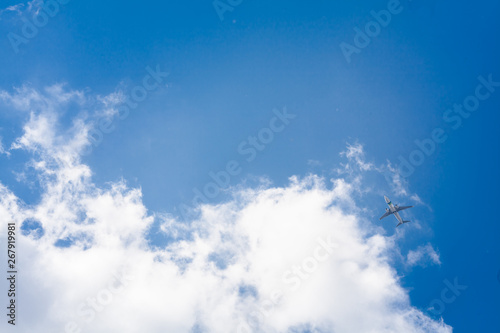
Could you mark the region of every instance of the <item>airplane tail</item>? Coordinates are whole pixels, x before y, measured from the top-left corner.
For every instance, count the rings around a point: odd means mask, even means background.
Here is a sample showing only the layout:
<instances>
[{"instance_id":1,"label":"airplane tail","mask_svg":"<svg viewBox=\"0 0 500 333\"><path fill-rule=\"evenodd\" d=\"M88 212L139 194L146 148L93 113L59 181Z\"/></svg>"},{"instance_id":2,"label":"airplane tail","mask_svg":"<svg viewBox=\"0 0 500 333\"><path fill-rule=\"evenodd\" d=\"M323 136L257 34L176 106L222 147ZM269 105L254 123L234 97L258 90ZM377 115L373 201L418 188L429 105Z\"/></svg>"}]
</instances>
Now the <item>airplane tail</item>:
<instances>
[{"instance_id":1,"label":"airplane tail","mask_svg":"<svg viewBox=\"0 0 500 333\"><path fill-rule=\"evenodd\" d=\"M403 220L403 222L402 223L398 223L396 227L400 226L401 224L410 222L412 221L407 220Z\"/></svg>"}]
</instances>

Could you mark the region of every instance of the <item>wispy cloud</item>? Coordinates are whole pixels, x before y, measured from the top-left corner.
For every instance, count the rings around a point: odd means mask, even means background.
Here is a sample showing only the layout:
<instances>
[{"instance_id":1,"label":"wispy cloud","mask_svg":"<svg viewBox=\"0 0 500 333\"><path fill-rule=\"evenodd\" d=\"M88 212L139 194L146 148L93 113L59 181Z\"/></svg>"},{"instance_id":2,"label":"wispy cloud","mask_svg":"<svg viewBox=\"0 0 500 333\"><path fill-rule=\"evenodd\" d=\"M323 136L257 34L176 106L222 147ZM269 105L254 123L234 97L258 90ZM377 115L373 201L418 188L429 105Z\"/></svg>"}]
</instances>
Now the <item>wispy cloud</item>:
<instances>
[{"instance_id":1,"label":"wispy cloud","mask_svg":"<svg viewBox=\"0 0 500 333\"><path fill-rule=\"evenodd\" d=\"M335 169L337 175L342 176L350 175L353 182L360 182L363 177L368 173L373 173L384 176L387 183L392 193L399 197L408 198L417 204L426 205L418 195L410 191L408 180L401 176L397 169L388 161L384 164L377 165L367 159L364 147L360 142L347 143L346 150L341 152L340 156L345 157L348 161L345 163L341 163L339 168ZM357 187L358 191L362 192L361 188ZM365 189L364 191L369 191L369 189Z\"/></svg>"},{"instance_id":2,"label":"wispy cloud","mask_svg":"<svg viewBox=\"0 0 500 333\"><path fill-rule=\"evenodd\" d=\"M96 124L96 120L105 117L111 118L117 114L116 106L120 103L120 92L115 92L106 96L90 95L84 91L67 89L66 84L56 84L40 90L28 85L14 88L12 92L0 90L0 101L11 108L11 111L19 113L21 117L28 117L23 129L24 133L12 143L10 149L24 149L63 160L69 157L79 160L82 149L90 143L88 133ZM73 118L72 125L64 131L57 130L59 120L72 106L78 111Z\"/></svg>"},{"instance_id":3,"label":"wispy cloud","mask_svg":"<svg viewBox=\"0 0 500 333\"><path fill-rule=\"evenodd\" d=\"M428 243L428 244L420 246L415 250L410 250L407 255L407 259L406 263L410 266L417 266L415 265L425 266L429 264L433 264L440 265L441 263L439 253L434 249L432 245Z\"/></svg>"},{"instance_id":4,"label":"wispy cloud","mask_svg":"<svg viewBox=\"0 0 500 333\"><path fill-rule=\"evenodd\" d=\"M0 10L0 14L4 12L14 12L19 14L24 6L25 5L21 3L21 4L12 5L7 7L4 9Z\"/></svg>"},{"instance_id":5,"label":"wispy cloud","mask_svg":"<svg viewBox=\"0 0 500 333\"><path fill-rule=\"evenodd\" d=\"M26 3L20 3L13 5L11 5L3 9L0 9L0 16L4 13L10 13L8 12L15 13L21 15L25 13L38 13L38 12L43 5L43 1L41 0L31 0L33 1L29 1Z\"/></svg>"},{"instance_id":6,"label":"wispy cloud","mask_svg":"<svg viewBox=\"0 0 500 333\"><path fill-rule=\"evenodd\" d=\"M4 148L3 142L3 138L1 136L0 139L0 155L3 154L7 155L8 157L10 154L10 152Z\"/></svg>"},{"instance_id":7,"label":"wispy cloud","mask_svg":"<svg viewBox=\"0 0 500 333\"><path fill-rule=\"evenodd\" d=\"M341 152L340 155L346 157L350 162L354 162L354 165L358 167L361 171L366 171L374 169L374 165L370 162L366 162L364 148L360 143L355 143L353 144L347 143L346 151ZM344 171L348 172L352 170L352 164L343 164Z\"/></svg>"}]
</instances>

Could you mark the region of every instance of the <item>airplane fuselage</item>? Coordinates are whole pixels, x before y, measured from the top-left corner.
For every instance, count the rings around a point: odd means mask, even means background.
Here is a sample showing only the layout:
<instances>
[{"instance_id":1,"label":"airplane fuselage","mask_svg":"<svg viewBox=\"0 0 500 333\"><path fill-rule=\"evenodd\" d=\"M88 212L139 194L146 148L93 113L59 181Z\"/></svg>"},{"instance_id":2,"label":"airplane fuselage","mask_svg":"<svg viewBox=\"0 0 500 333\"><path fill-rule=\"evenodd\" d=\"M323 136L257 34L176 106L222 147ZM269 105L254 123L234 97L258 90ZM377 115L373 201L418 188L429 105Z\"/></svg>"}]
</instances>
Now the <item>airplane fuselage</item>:
<instances>
[{"instance_id":1,"label":"airplane fuselage","mask_svg":"<svg viewBox=\"0 0 500 333\"><path fill-rule=\"evenodd\" d=\"M385 200L389 207L389 209L393 214L396 218L401 225L403 222L403 221L398 212L397 212L395 207L391 201L387 196L384 196Z\"/></svg>"}]
</instances>

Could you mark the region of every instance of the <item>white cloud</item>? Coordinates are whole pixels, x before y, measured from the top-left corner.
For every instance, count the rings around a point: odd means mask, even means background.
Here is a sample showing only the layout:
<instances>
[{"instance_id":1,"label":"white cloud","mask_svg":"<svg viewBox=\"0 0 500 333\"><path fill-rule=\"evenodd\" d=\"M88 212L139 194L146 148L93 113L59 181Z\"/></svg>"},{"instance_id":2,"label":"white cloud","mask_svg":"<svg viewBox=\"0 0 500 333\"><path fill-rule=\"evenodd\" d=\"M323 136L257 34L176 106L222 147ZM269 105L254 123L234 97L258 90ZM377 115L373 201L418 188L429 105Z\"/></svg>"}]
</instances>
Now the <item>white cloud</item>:
<instances>
[{"instance_id":1,"label":"white cloud","mask_svg":"<svg viewBox=\"0 0 500 333\"><path fill-rule=\"evenodd\" d=\"M30 109L31 106L35 103L39 105L42 101L42 98L37 90L31 89L26 86L22 86L22 87L14 89L14 93L12 94L8 92L4 91L0 91L0 99L5 102L13 105L16 109L25 111Z\"/></svg>"},{"instance_id":2,"label":"white cloud","mask_svg":"<svg viewBox=\"0 0 500 333\"><path fill-rule=\"evenodd\" d=\"M141 190L129 188L124 181L114 183L107 189L92 184L90 168L80 162L79 155L89 127L82 118L63 133L58 128L56 110L69 100L63 96L49 100L55 107L32 112L14 148L32 151L35 157L31 163L38 174L43 195L37 205L27 206L5 187L0 185L0 212L5 221L16 221L19 227L25 221L23 235L18 238L22 282L19 286L20 317L17 327L23 331L62 332L78 326L84 332L194 332L194 327L203 332L300 332L306 329L319 332L452 332L451 328L442 322L433 320L411 305L408 293L400 284L396 270L391 266L390 253L395 252L396 242L359 221L363 218L353 210L344 208L345 204L355 205L351 184L340 178L329 181L314 175L304 178L292 177L288 186L233 189L234 198L225 203L201 206L199 218L185 225L172 216L150 213L143 203ZM145 235L156 218L163 221L162 230L174 240L163 248L149 248ZM5 228L1 228L0 236L5 237ZM352 157L360 156L355 148Z\"/></svg>"},{"instance_id":3,"label":"white cloud","mask_svg":"<svg viewBox=\"0 0 500 333\"><path fill-rule=\"evenodd\" d=\"M347 172L352 171L354 165L362 171L367 171L372 170L375 168L373 164L369 162L366 162L365 157L364 147L359 143L351 144L347 142L347 147L346 151L341 152L339 155L344 156L348 159L349 163L343 165L344 167L344 171Z\"/></svg>"},{"instance_id":4,"label":"white cloud","mask_svg":"<svg viewBox=\"0 0 500 333\"><path fill-rule=\"evenodd\" d=\"M8 157L10 154L11 153L7 150L5 150L3 143L3 139L4 138L0 137L0 155L3 154L7 155Z\"/></svg>"},{"instance_id":5,"label":"white cloud","mask_svg":"<svg viewBox=\"0 0 500 333\"><path fill-rule=\"evenodd\" d=\"M321 166L321 162L317 160L311 159L310 158L307 162L307 165L311 167L317 167Z\"/></svg>"},{"instance_id":6,"label":"white cloud","mask_svg":"<svg viewBox=\"0 0 500 333\"><path fill-rule=\"evenodd\" d=\"M429 243L423 246L419 246L416 250L410 250L407 256L407 265L412 266L420 265L421 266L425 266L430 263L440 265L441 263L440 258L438 252L434 249L432 245Z\"/></svg>"},{"instance_id":7,"label":"white cloud","mask_svg":"<svg viewBox=\"0 0 500 333\"><path fill-rule=\"evenodd\" d=\"M20 3L6 7L5 9L0 9L0 15L4 13L5 12L14 12L19 15L21 15L24 13L29 13L38 14L39 11L43 5L44 2L41 0L31 0L33 1L29 1L25 4L26 3Z\"/></svg>"},{"instance_id":8,"label":"white cloud","mask_svg":"<svg viewBox=\"0 0 500 333\"><path fill-rule=\"evenodd\" d=\"M112 119L117 113L116 107L121 103L121 93L112 93L106 96L91 96L80 90L67 90L64 84L56 84L46 88L41 91L26 85L19 88L15 88L13 93L5 91L0 91L0 100L17 112L21 111L21 116L30 116L23 128L24 133L12 144L10 149L24 149L34 152L39 155L44 155L43 159L51 159L51 163L61 163L72 164L79 163L81 152L90 144L88 133L103 117ZM62 115L69 112L74 112L75 109L80 111L73 118L73 122L69 128L61 130L59 120ZM42 168L48 161L36 165Z\"/></svg>"},{"instance_id":9,"label":"white cloud","mask_svg":"<svg viewBox=\"0 0 500 333\"><path fill-rule=\"evenodd\" d=\"M20 4L12 5L0 10L0 15L2 15L4 13L15 13L19 15L22 14L22 10L25 4L21 3Z\"/></svg>"}]
</instances>

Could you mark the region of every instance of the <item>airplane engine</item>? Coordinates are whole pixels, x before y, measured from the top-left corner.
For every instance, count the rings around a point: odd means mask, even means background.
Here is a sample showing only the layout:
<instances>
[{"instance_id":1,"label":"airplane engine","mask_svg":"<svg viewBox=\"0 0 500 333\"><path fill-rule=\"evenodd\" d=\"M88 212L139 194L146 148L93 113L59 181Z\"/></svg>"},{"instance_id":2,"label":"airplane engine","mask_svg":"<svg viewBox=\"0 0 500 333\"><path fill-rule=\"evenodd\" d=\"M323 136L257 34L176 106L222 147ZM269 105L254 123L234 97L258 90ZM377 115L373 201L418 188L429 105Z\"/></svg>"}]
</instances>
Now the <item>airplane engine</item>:
<instances>
[{"instance_id":1,"label":"airplane engine","mask_svg":"<svg viewBox=\"0 0 500 333\"><path fill-rule=\"evenodd\" d=\"M389 212L389 210L390 209L386 208L386 212Z\"/></svg>"}]
</instances>

